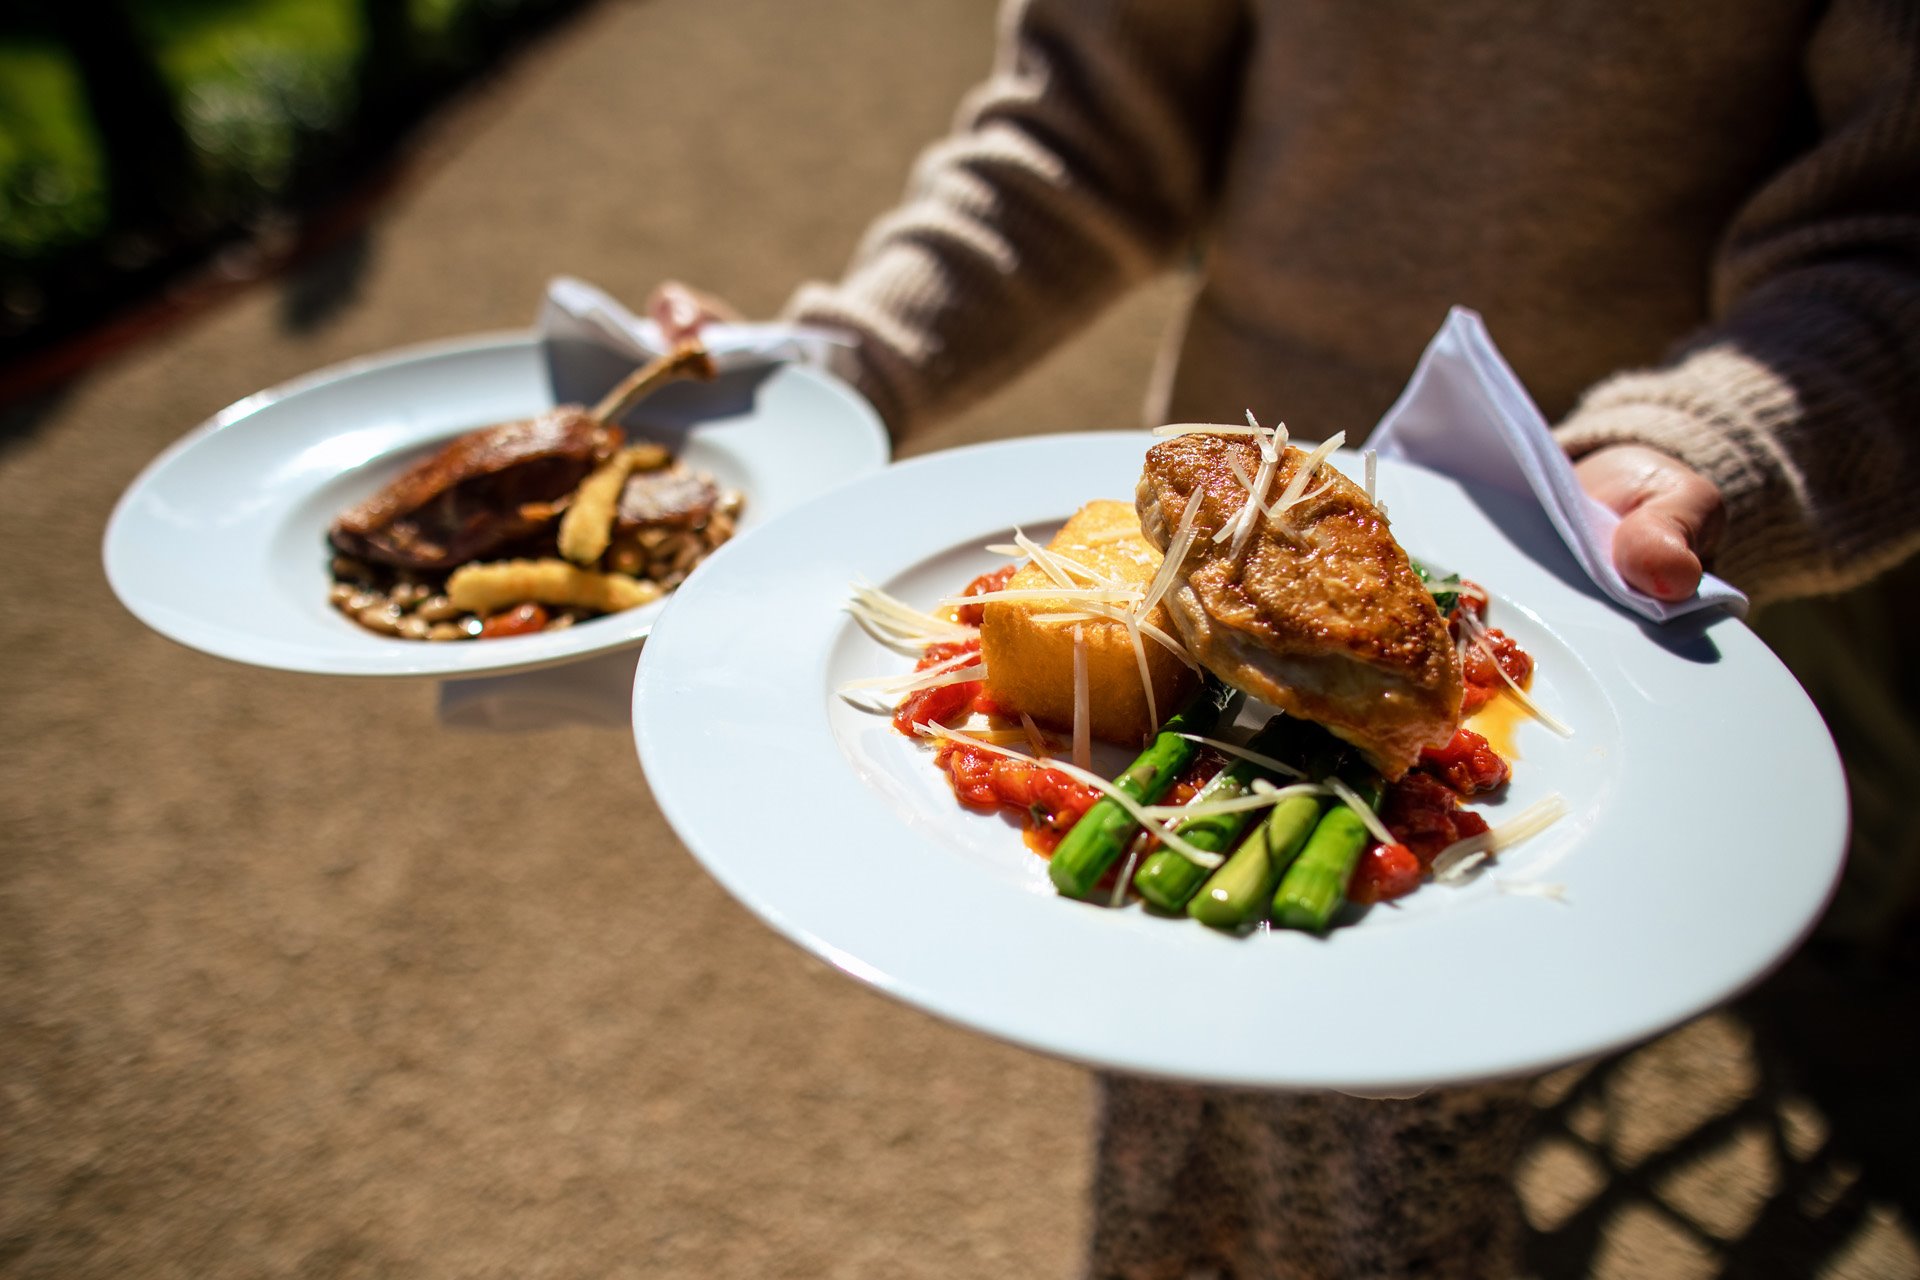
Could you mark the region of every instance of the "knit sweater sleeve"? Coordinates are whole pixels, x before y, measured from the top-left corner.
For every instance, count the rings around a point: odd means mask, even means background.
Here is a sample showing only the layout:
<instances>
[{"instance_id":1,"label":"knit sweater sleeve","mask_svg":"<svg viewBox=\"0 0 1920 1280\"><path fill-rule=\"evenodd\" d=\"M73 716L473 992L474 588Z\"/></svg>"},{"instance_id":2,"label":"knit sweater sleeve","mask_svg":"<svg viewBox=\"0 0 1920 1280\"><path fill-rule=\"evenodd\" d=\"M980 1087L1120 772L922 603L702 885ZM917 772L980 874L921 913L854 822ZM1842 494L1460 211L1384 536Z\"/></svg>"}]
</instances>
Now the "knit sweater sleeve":
<instances>
[{"instance_id":1,"label":"knit sweater sleeve","mask_svg":"<svg viewBox=\"0 0 1920 1280\"><path fill-rule=\"evenodd\" d=\"M1836 0L1816 29L1807 59L1807 88L1820 133L1810 146L1755 193L1731 224L1714 270L1713 321L1659 369L1623 373L1595 386L1557 431L1560 441L1575 457L1612 443L1644 443L1676 456L1717 483L1725 497L1730 521L1714 569L1760 600L1834 591L1856 584L1920 548L1920 510L1913 489L1920 476L1920 8L1900 0Z\"/></svg>"},{"instance_id":2,"label":"knit sweater sleeve","mask_svg":"<svg viewBox=\"0 0 1920 1280\"><path fill-rule=\"evenodd\" d=\"M964 102L951 133L922 154L902 204L872 224L839 283L804 285L785 308L785 318L853 331L860 341L841 369L876 406L895 433L964 407L1034 361L1124 289L1165 265L1192 236L1210 197L1227 116L1237 96L1238 0L1007 0L992 74Z\"/></svg>"}]
</instances>

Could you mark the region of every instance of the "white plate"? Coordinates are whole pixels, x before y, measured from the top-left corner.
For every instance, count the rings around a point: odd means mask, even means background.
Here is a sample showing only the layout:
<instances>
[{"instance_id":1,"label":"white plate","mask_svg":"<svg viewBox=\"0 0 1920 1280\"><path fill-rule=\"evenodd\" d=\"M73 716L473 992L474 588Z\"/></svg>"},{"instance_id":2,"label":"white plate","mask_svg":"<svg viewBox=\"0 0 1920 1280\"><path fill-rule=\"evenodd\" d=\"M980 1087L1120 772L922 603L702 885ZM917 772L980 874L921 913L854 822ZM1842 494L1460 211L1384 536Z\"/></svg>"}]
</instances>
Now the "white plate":
<instances>
[{"instance_id":1,"label":"white plate","mask_svg":"<svg viewBox=\"0 0 1920 1280\"><path fill-rule=\"evenodd\" d=\"M1507 813L1558 791L1570 813L1463 888L1430 885L1323 938L1276 930L1233 938L1194 923L1059 898L1009 822L961 810L928 751L834 693L849 678L905 670L908 661L873 642L842 609L849 582L863 578L924 607L1000 561L980 549L1021 527L1043 537L1087 498L1131 496L1149 436L1124 433L1040 438L936 454L896 466L782 517L766 535L724 548L661 618L635 685L635 738L657 802L693 853L728 889L782 933L863 981L940 1016L1023 1045L1103 1067L1216 1083L1390 1091L1539 1070L1642 1039L1728 998L1780 960L1809 930L1838 876L1847 818L1842 776L1828 733L1797 684L1745 626L1727 618L1663 633L1643 628L1586 589L1538 511L1405 465L1380 464L1379 491L1404 546L1430 563L1474 578L1493 591L1492 620L1536 656L1535 697L1575 731L1564 740L1533 720L1519 726ZM1502 881L1559 885L1563 899L1517 893Z\"/></svg>"},{"instance_id":2,"label":"white plate","mask_svg":"<svg viewBox=\"0 0 1920 1280\"><path fill-rule=\"evenodd\" d=\"M661 604L602 617L559 632L467 643L423 643L376 636L330 607L326 530L336 513L368 496L399 471L463 431L540 412L554 403L540 343L531 332L475 337L411 348L330 368L239 401L181 439L147 467L118 503L105 535L103 553L108 580L126 607L156 632L219 657L287 671L354 676L465 676L533 669L633 645L645 638ZM886 433L868 404L837 381L807 369L783 365L765 374L729 374L711 384L685 383L665 387L626 416L630 432L664 440L693 465L746 494L741 534L828 488L886 465Z\"/></svg>"}]
</instances>

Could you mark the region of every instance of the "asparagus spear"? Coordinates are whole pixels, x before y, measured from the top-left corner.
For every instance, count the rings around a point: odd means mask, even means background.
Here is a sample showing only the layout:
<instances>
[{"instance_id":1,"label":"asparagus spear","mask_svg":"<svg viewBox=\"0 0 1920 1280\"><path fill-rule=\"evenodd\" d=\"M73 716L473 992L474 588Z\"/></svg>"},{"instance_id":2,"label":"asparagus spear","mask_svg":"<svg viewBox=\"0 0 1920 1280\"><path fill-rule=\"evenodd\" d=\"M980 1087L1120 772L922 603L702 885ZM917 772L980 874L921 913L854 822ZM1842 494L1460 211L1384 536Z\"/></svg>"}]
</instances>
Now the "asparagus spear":
<instances>
[{"instance_id":1,"label":"asparagus spear","mask_svg":"<svg viewBox=\"0 0 1920 1280\"><path fill-rule=\"evenodd\" d=\"M1135 888L1149 904L1171 913L1185 907L1208 876L1208 870L1171 848L1158 850L1146 859L1132 881ZM1208 853L1227 849L1255 816L1253 810L1183 819L1173 827L1174 834ZM1192 805L1246 795L1256 778L1272 778L1272 770L1251 760L1236 758L1213 777L1193 798ZM1295 754L1288 749L1300 741L1299 723L1282 715L1271 718L1249 745L1250 751L1291 761Z\"/></svg>"},{"instance_id":2,"label":"asparagus spear","mask_svg":"<svg viewBox=\"0 0 1920 1280\"><path fill-rule=\"evenodd\" d=\"M1301 795L1282 800L1187 903L1186 913L1205 924L1220 929L1236 929L1260 916L1273 896L1278 882L1322 817L1324 802L1319 796Z\"/></svg>"},{"instance_id":3,"label":"asparagus spear","mask_svg":"<svg viewBox=\"0 0 1920 1280\"><path fill-rule=\"evenodd\" d=\"M1160 729L1152 743L1112 783L1119 790L1140 803L1151 803L1160 797L1197 752L1198 745L1181 734L1208 732L1235 694L1232 688L1210 679ZM1122 853L1139 826L1132 816L1111 797L1104 797L1087 810L1054 851L1049 866L1050 879L1062 894L1083 899Z\"/></svg>"},{"instance_id":4,"label":"asparagus spear","mask_svg":"<svg viewBox=\"0 0 1920 1280\"><path fill-rule=\"evenodd\" d=\"M1294 861L1282 877L1272 900L1272 918L1281 926L1323 932L1345 899L1346 886L1371 837L1367 826L1353 810L1344 803L1334 803L1320 819ZM1382 780L1370 771L1366 777L1351 783L1364 803L1377 809L1383 790Z\"/></svg>"}]
</instances>

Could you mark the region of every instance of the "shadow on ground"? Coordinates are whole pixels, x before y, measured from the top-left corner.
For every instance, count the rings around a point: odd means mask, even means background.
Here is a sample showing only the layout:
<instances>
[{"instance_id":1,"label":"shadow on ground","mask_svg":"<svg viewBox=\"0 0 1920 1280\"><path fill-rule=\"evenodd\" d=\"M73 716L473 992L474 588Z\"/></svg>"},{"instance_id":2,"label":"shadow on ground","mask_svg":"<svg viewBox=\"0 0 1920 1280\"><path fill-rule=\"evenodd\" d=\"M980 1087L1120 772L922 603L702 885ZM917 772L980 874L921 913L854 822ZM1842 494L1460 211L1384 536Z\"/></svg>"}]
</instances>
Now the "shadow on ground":
<instances>
[{"instance_id":1,"label":"shadow on ground","mask_svg":"<svg viewBox=\"0 0 1920 1280\"><path fill-rule=\"evenodd\" d=\"M1920 1128L1920 1041L1910 1012L1920 1006L1920 932L1910 924L1890 948L1870 955L1854 947L1816 943L1803 950L1774 977L1723 1012L1675 1035L1710 1062L1724 1054L1718 1072L1681 1065L1662 1040L1553 1077L1544 1087L1532 1165L1543 1176L1528 1204L1536 1228L1528 1252L1531 1273L1544 1277L1607 1275L1611 1237L1628 1218L1694 1263L1687 1276L1750 1277L1893 1274L1845 1269L1850 1255L1890 1207L1908 1226L1920 1221L1920 1173L1907 1139ZM1631 1110L1650 1077L1691 1090L1698 1117L1648 1133Z\"/></svg>"}]
</instances>

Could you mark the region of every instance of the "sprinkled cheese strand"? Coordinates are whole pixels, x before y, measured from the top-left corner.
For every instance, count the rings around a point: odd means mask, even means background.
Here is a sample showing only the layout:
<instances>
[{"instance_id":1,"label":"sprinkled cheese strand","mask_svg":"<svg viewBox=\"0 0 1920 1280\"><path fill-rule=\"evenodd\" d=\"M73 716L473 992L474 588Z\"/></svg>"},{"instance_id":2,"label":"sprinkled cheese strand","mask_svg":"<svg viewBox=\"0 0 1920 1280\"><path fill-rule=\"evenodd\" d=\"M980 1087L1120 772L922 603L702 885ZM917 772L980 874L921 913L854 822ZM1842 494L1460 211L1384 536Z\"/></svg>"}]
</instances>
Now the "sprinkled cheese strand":
<instances>
[{"instance_id":1,"label":"sprinkled cheese strand","mask_svg":"<svg viewBox=\"0 0 1920 1280\"><path fill-rule=\"evenodd\" d=\"M1497 673L1513 695L1527 711L1562 738L1574 737L1573 729L1538 705L1501 665L1487 635L1487 629L1471 609L1463 608L1458 613L1464 637L1487 656Z\"/></svg>"},{"instance_id":2,"label":"sprinkled cheese strand","mask_svg":"<svg viewBox=\"0 0 1920 1280\"><path fill-rule=\"evenodd\" d=\"M1334 434L1314 449L1295 473L1284 491L1267 513L1272 519L1282 519L1292 507L1317 496L1333 483L1331 478L1311 495L1304 491L1314 473L1331 453L1344 443L1344 430Z\"/></svg>"},{"instance_id":3,"label":"sprinkled cheese strand","mask_svg":"<svg viewBox=\"0 0 1920 1280\"><path fill-rule=\"evenodd\" d=\"M1058 587L1070 589L1077 587L1073 577L1066 565L1021 533L1016 535L1016 544L1026 550L1030 560Z\"/></svg>"},{"instance_id":4,"label":"sprinkled cheese strand","mask_svg":"<svg viewBox=\"0 0 1920 1280\"><path fill-rule=\"evenodd\" d=\"M1136 610L1143 620L1156 607L1177 578L1185 557L1193 542L1195 524L1205 491L1197 486L1187 502L1161 564Z\"/></svg>"},{"instance_id":5,"label":"sprinkled cheese strand","mask_svg":"<svg viewBox=\"0 0 1920 1280\"><path fill-rule=\"evenodd\" d=\"M1234 516L1213 537L1216 544L1230 538L1229 558L1237 558L1244 550L1255 528L1254 514L1264 510L1264 495L1270 485L1281 455L1280 451L1272 449L1270 437L1262 440L1263 459L1245 500Z\"/></svg>"},{"instance_id":6,"label":"sprinkled cheese strand","mask_svg":"<svg viewBox=\"0 0 1920 1280\"><path fill-rule=\"evenodd\" d=\"M1255 490L1255 483L1243 467L1237 454L1228 456L1229 469L1242 488L1250 494Z\"/></svg>"},{"instance_id":7,"label":"sprinkled cheese strand","mask_svg":"<svg viewBox=\"0 0 1920 1280\"><path fill-rule=\"evenodd\" d=\"M1010 758L1026 761L1054 769L1097 790L1117 804L1149 834L1201 866L1209 868L1218 867L1224 860L1224 856L1197 847L1177 836L1162 823L1147 814L1143 805L1097 773L1057 760L1041 762L1021 753L989 743L965 732L926 722L916 722L912 727L919 736L947 739Z\"/></svg>"},{"instance_id":8,"label":"sprinkled cheese strand","mask_svg":"<svg viewBox=\"0 0 1920 1280\"><path fill-rule=\"evenodd\" d=\"M1497 852L1544 830L1565 814L1567 805L1557 792L1537 802L1504 823L1451 844L1436 856L1431 867L1435 880L1452 883L1462 878L1475 866Z\"/></svg>"},{"instance_id":9,"label":"sprinkled cheese strand","mask_svg":"<svg viewBox=\"0 0 1920 1280\"><path fill-rule=\"evenodd\" d=\"M1517 896L1535 896L1563 902L1566 900L1566 887L1562 884L1554 882L1507 880L1495 880L1496 886L1500 892Z\"/></svg>"},{"instance_id":10,"label":"sprinkled cheese strand","mask_svg":"<svg viewBox=\"0 0 1920 1280\"><path fill-rule=\"evenodd\" d=\"M1213 748L1222 752L1260 765L1284 776L1302 779L1307 776L1304 771L1273 758L1230 742L1195 734L1181 734L1180 736Z\"/></svg>"},{"instance_id":11,"label":"sprinkled cheese strand","mask_svg":"<svg viewBox=\"0 0 1920 1280\"><path fill-rule=\"evenodd\" d=\"M1299 783L1280 788L1269 787L1227 799L1191 802L1185 805L1145 805L1145 812L1157 818L1197 818L1236 813L1270 807L1295 796L1330 794L1329 788L1315 783Z\"/></svg>"},{"instance_id":12,"label":"sprinkled cheese strand","mask_svg":"<svg viewBox=\"0 0 1920 1280\"><path fill-rule=\"evenodd\" d=\"M850 682L836 690L844 697L853 700L853 695L868 694L896 696L945 686L982 680L986 677L988 667L975 661L973 665L942 671L927 671L912 673L912 677L882 678ZM964 655L971 658L976 655Z\"/></svg>"},{"instance_id":13,"label":"sprinkled cheese strand","mask_svg":"<svg viewBox=\"0 0 1920 1280\"><path fill-rule=\"evenodd\" d=\"M1072 658L1074 690L1073 698L1074 712L1072 735L1072 760L1080 768L1089 768L1091 764L1090 725L1090 687L1087 650L1081 625L1073 626L1073 654Z\"/></svg>"},{"instance_id":14,"label":"sprinkled cheese strand","mask_svg":"<svg viewBox=\"0 0 1920 1280\"><path fill-rule=\"evenodd\" d=\"M1137 862L1146 843L1144 835L1137 835L1129 844L1126 860L1109 895L1108 906L1116 908L1121 905L1132 882Z\"/></svg>"},{"instance_id":15,"label":"sprinkled cheese strand","mask_svg":"<svg viewBox=\"0 0 1920 1280\"><path fill-rule=\"evenodd\" d=\"M1027 741L1035 756L1043 759L1050 754L1047 741L1030 715L1023 711L1020 715L1021 726Z\"/></svg>"},{"instance_id":16,"label":"sprinkled cheese strand","mask_svg":"<svg viewBox=\"0 0 1920 1280\"><path fill-rule=\"evenodd\" d=\"M1015 544L991 544L985 548L988 552L1012 556L1027 555L1058 586L1079 589L1073 580L1076 576L1088 583L1099 587L1129 590L1133 588L1074 559L1039 544L1022 531L1015 529Z\"/></svg>"},{"instance_id":17,"label":"sprinkled cheese strand","mask_svg":"<svg viewBox=\"0 0 1920 1280\"><path fill-rule=\"evenodd\" d=\"M1275 519L1283 518L1287 509L1310 502L1328 491L1333 485L1334 481L1330 477L1318 486L1283 507L1277 500L1266 512Z\"/></svg>"},{"instance_id":18,"label":"sprinkled cheese strand","mask_svg":"<svg viewBox=\"0 0 1920 1280\"><path fill-rule=\"evenodd\" d=\"M963 641L977 637L978 629L917 610L878 588L857 581L851 588L852 594L846 608L870 635L893 648L924 648L933 643Z\"/></svg>"},{"instance_id":19,"label":"sprinkled cheese strand","mask_svg":"<svg viewBox=\"0 0 1920 1280\"><path fill-rule=\"evenodd\" d=\"M1352 809L1376 840L1384 844L1396 844L1398 840L1360 796L1338 778L1329 776L1325 781L1325 786L1343 803Z\"/></svg>"},{"instance_id":20,"label":"sprinkled cheese strand","mask_svg":"<svg viewBox=\"0 0 1920 1280\"><path fill-rule=\"evenodd\" d=\"M1045 556L1044 550L1016 528L1014 544L990 544L984 549L989 552L1016 558L1025 555L1058 586L1071 587L1075 584L1064 568Z\"/></svg>"},{"instance_id":21,"label":"sprinkled cheese strand","mask_svg":"<svg viewBox=\"0 0 1920 1280\"><path fill-rule=\"evenodd\" d=\"M1132 615L1114 608L1090 603L1084 610L1057 613L1051 612L1032 615L1034 622L1066 623L1105 620L1126 624ZM1141 635L1158 643L1184 664L1197 672L1202 668L1188 651L1182 642L1159 627L1143 621L1134 621Z\"/></svg>"},{"instance_id":22,"label":"sprinkled cheese strand","mask_svg":"<svg viewBox=\"0 0 1920 1280\"><path fill-rule=\"evenodd\" d=\"M1161 722L1157 710L1157 701L1152 681L1150 669L1142 638L1142 629L1138 620L1131 615L1126 615L1123 619L1135 657L1147 708L1147 725L1156 726ZM1146 735L1151 738L1152 730Z\"/></svg>"},{"instance_id":23,"label":"sprinkled cheese strand","mask_svg":"<svg viewBox=\"0 0 1920 1280\"><path fill-rule=\"evenodd\" d=\"M907 673L860 678L848 681L840 686L841 690L868 689L891 689L902 690L927 683L929 677L946 674L971 664L977 664L981 662L979 653L967 652L939 661L924 669Z\"/></svg>"}]
</instances>

